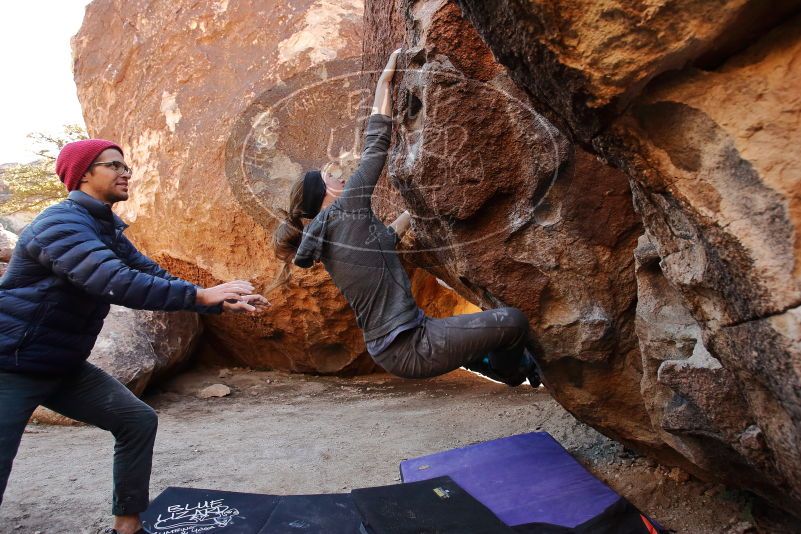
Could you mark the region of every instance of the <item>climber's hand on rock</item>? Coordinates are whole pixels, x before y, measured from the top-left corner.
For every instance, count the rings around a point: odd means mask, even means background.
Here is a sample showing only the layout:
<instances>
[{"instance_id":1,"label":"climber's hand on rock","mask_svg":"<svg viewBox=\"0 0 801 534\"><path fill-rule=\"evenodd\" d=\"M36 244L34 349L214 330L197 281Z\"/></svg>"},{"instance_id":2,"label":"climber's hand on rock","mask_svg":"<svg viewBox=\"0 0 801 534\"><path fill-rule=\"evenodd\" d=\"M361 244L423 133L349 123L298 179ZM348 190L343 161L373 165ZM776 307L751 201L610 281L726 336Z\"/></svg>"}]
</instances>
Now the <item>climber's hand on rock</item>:
<instances>
[{"instance_id":1,"label":"climber's hand on rock","mask_svg":"<svg viewBox=\"0 0 801 534\"><path fill-rule=\"evenodd\" d=\"M400 240L409 228L411 223L411 216L408 210L400 214L396 220L392 222L389 226L394 230Z\"/></svg>"},{"instance_id":2,"label":"climber's hand on rock","mask_svg":"<svg viewBox=\"0 0 801 534\"><path fill-rule=\"evenodd\" d=\"M389 57L388 61L380 77L380 81L388 83L392 80L395 72L398 55L400 54L402 49L399 48L391 53Z\"/></svg>"},{"instance_id":3,"label":"climber's hand on rock","mask_svg":"<svg viewBox=\"0 0 801 534\"><path fill-rule=\"evenodd\" d=\"M232 312L237 313L262 311L272 304L267 299L261 295L257 294L242 295L237 299L226 299L223 303L223 310L227 312Z\"/></svg>"},{"instance_id":4,"label":"climber's hand on rock","mask_svg":"<svg viewBox=\"0 0 801 534\"><path fill-rule=\"evenodd\" d=\"M402 49L398 49L391 54L386 66L379 78L376 88L372 110L372 114L382 114L387 116L391 116L392 110L392 93L391 82L395 72L395 68L398 55Z\"/></svg>"},{"instance_id":5,"label":"climber's hand on rock","mask_svg":"<svg viewBox=\"0 0 801 534\"><path fill-rule=\"evenodd\" d=\"M248 295L252 294L254 289L250 282L237 280L217 285L210 288L198 288L196 295L196 304L203 306L214 306L219 304L228 299L233 299L238 300L243 295Z\"/></svg>"}]
</instances>

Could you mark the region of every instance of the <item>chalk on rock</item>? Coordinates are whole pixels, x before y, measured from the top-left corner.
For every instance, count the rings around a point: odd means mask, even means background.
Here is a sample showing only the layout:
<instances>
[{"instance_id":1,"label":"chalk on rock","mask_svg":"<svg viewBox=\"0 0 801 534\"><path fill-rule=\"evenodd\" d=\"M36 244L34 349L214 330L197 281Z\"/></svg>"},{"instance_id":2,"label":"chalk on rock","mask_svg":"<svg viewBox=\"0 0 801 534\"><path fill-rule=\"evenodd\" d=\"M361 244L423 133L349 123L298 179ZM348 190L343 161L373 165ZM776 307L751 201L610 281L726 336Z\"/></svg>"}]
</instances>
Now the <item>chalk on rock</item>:
<instances>
[{"instance_id":1,"label":"chalk on rock","mask_svg":"<svg viewBox=\"0 0 801 534\"><path fill-rule=\"evenodd\" d=\"M231 392L231 388L223 384L214 384L203 389L198 393L198 397L204 399L215 397L221 397L229 395Z\"/></svg>"}]
</instances>

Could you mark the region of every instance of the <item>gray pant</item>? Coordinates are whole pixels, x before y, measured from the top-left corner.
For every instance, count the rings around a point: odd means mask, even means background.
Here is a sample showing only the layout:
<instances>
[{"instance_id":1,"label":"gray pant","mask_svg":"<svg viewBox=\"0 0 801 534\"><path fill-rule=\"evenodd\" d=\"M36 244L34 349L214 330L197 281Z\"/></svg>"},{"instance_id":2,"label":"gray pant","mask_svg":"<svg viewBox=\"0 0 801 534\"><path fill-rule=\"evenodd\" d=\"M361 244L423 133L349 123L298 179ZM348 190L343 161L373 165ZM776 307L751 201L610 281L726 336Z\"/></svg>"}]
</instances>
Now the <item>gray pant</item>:
<instances>
[{"instance_id":1,"label":"gray pant","mask_svg":"<svg viewBox=\"0 0 801 534\"><path fill-rule=\"evenodd\" d=\"M404 378L423 378L437 376L467 365L491 353L500 368L506 364L510 369L517 367L528 340L529 326L526 316L517 308L500 308L472 314L467 314L440 319L428 318L418 327L401 333L384 351L374 357L375 361L388 372Z\"/></svg>"},{"instance_id":2,"label":"gray pant","mask_svg":"<svg viewBox=\"0 0 801 534\"><path fill-rule=\"evenodd\" d=\"M103 371L85 361L76 371L68 375L53 377L0 371L0 504L26 424L35 409L40 404L70 418L90 424L111 432L115 438L113 471L114 485L112 513L116 515L131 515L144 511L149 503L149 484L153 447L157 429L157 416L154 410L131 393L126 387Z\"/></svg>"}]
</instances>

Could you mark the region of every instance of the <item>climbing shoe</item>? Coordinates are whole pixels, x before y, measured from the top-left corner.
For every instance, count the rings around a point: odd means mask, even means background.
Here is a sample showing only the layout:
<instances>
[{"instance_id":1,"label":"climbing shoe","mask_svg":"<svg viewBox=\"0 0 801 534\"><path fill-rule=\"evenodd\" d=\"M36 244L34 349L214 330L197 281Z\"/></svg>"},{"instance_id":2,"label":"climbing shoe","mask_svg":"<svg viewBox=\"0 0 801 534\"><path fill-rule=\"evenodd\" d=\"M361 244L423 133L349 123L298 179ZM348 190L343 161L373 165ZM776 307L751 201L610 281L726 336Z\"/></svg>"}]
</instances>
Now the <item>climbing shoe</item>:
<instances>
[{"instance_id":1,"label":"climbing shoe","mask_svg":"<svg viewBox=\"0 0 801 534\"><path fill-rule=\"evenodd\" d=\"M538 388L541 384L541 378L536 360L529 351L529 350L525 348L523 358L526 369L526 377L532 388Z\"/></svg>"},{"instance_id":2,"label":"climbing shoe","mask_svg":"<svg viewBox=\"0 0 801 534\"><path fill-rule=\"evenodd\" d=\"M537 389L541 384L541 378L538 370L536 365L532 368L531 368L527 376L527 380L528 380L531 387Z\"/></svg>"},{"instance_id":3,"label":"climbing shoe","mask_svg":"<svg viewBox=\"0 0 801 534\"><path fill-rule=\"evenodd\" d=\"M519 366L517 369L505 372L501 372L492 365L492 355L488 355L464 366L470 370L481 374L491 379L508 385L512 387L521 385L526 379L526 374L527 370Z\"/></svg>"}]
</instances>

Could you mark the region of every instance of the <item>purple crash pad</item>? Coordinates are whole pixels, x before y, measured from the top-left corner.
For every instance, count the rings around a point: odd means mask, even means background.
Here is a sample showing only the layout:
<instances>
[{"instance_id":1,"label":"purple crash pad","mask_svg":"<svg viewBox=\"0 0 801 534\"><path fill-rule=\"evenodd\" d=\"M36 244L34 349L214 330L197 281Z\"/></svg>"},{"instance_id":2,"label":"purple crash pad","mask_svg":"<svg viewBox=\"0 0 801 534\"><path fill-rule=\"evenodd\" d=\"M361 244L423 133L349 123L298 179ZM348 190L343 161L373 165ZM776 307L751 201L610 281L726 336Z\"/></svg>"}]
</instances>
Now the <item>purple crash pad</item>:
<instances>
[{"instance_id":1,"label":"purple crash pad","mask_svg":"<svg viewBox=\"0 0 801 534\"><path fill-rule=\"evenodd\" d=\"M621 498L618 494L596 478L582 466L548 433L538 432L512 436L404 461L399 465L403 482L412 482L448 475L461 487L486 506L510 527L531 523L548 523L572 528L598 515Z\"/></svg>"}]
</instances>

